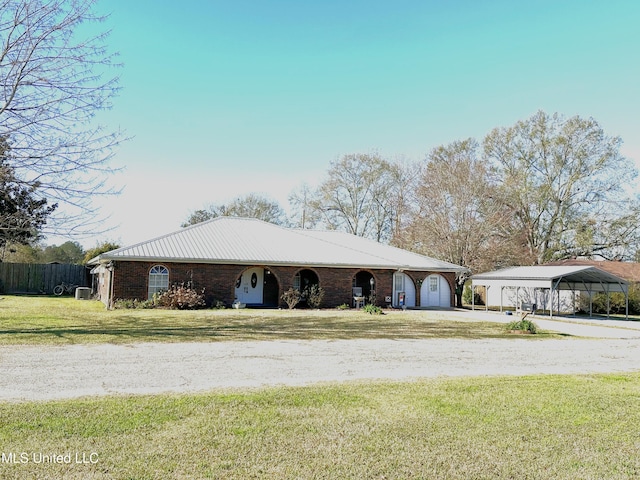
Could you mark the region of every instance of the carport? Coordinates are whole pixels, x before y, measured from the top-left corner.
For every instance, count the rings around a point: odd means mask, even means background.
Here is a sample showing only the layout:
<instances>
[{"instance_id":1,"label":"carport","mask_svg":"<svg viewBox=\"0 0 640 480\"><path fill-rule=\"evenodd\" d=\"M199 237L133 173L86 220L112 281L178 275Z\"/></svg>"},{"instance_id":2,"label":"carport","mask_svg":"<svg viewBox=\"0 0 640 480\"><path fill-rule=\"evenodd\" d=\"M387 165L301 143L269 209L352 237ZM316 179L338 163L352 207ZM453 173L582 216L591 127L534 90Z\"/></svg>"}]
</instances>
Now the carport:
<instances>
[{"instance_id":1,"label":"carport","mask_svg":"<svg viewBox=\"0 0 640 480\"><path fill-rule=\"evenodd\" d=\"M609 317L610 305L610 294L614 292L624 293L626 314L628 319L628 282L614 275L592 266L554 266L544 265L540 266L530 266L514 267L471 276L473 293L472 298L475 298L475 288L483 285L487 291L485 309L488 309L490 289L500 289L500 311L503 311L503 294L505 289L511 289L516 291L516 309L524 309L521 300L521 291L527 291L530 298L538 298L537 292L549 292L546 308L551 318L556 313L560 314L560 291L567 291L573 294L573 304L575 313L575 292L586 292L589 296L589 314L592 315L592 294L597 293L606 293L607 299L607 317ZM528 308L533 304L527 304Z\"/></svg>"}]
</instances>

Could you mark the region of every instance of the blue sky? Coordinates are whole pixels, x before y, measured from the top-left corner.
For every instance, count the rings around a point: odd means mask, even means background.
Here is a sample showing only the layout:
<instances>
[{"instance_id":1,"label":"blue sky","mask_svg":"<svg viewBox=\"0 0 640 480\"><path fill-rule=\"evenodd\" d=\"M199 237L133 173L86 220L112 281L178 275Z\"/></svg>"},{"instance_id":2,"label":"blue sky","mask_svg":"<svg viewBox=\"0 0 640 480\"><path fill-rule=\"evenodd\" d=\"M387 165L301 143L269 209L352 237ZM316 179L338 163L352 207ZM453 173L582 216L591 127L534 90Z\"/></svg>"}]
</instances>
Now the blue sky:
<instances>
[{"instance_id":1,"label":"blue sky","mask_svg":"<svg viewBox=\"0 0 640 480\"><path fill-rule=\"evenodd\" d=\"M317 185L331 161L345 154L376 151L390 159L422 160L432 148L461 138L482 137L494 127L507 126L540 110L596 118L608 133L624 138L623 154L640 161L639 113L640 109L640 3L634 0L580 1L368 1L327 0L318 2L226 0L141 1L103 0L96 9L111 16L101 27L111 29L109 47L120 54L122 91L111 109L98 120L133 137L119 148L112 164L126 169L110 178L113 185L125 187L121 196L97 201L114 229L102 236L80 240L87 247L107 238L127 245L173 231L193 210L252 192L264 194L287 206L287 194L304 182Z\"/></svg>"}]
</instances>

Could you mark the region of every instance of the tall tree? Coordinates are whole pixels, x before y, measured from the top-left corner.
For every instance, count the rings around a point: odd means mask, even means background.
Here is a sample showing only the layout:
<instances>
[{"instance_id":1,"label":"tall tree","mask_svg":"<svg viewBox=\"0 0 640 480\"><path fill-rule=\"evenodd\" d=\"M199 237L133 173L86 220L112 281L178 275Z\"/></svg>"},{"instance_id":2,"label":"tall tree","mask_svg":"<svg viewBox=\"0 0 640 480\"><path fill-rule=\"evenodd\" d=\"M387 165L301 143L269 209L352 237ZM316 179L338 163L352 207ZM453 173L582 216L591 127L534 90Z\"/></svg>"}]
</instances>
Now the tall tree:
<instances>
[{"instance_id":1,"label":"tall tree","mask_svg":"<svg viewBox=\"0 0 640 480\"><path fill-rule=\"evenodd\" d=\"M503 207L495 198L496 186L485 163L478 155L479 145L473 138L434 148L429 154L418 176L419 181L414 200L415 210L408 225L395 239L395 243L411 250L466 267L475 272L488 270L495 267L497 250L502 252L502 262L510 248L502 232L508 220ZM456 302L461 307L463 286L469 275L463 274L456 279Z\"/></svg>"},{"instance_id":2,"label":"tall tree","mask_svg":"<svg viewBox=\"0 0 640 480\"><path fill-rule=\"evenodd\" d=\"M114 56L108 52L105 41L107 34L87 35L84 26L105 19L93 13L95 0L0 0L0 136L8 141L12 149L11 166L20 181L36 185L44 196L64 206L51 219L51 226L58 234L87 227L94 213L90 200L97 194L112 192L104 184L111 171L108 161L121 138L118 133L109 132L95 122L95 114L110 107L110 100L116 92L117 78L109 73L114 64Z\"/></svg>"},{"instance_id":3,"label":"tall tree","mask_svg":"<svg viewBox=\"0 0 640 480\"><path fill-rule=\"evenodd\" d=\"M109 241L105 241L84 252L84 256L82 262L83 264L87 264L90 260L99 255L106 252L120 248L119 244Z\"/></svg>"},{"instance_id":4,"label":"tall tree","mask_svg":"<svg viewBox=\"0 0 640 480\"><path fill-rule=\"evenodd\" d=\"M36 243L27 245L14 243L6 243L0 250L0 259L2 262L15 263L40 263L40 258L42 251L41 246Z\"/></svg>"},{"instance_id":5,"label":"tall tree","mask_svg":"<svg viewBox=\"0 0 640 480\"><path fill-rule=\"evenodd\" d=\"M388 241L392 235L399 216L399 202L402 176L400 167L385 160L377 155L349 154L331 163L326 179L318 188L309 204L310 211L328 228L342 230L355 235L371 238L377 241Z\"/></svg>"},{"instance_id":6,"label":"tall tree","mask_svg":"<svg viewBox=\"0 0 640 480\"><path fill-rule=\"evenodd\" d=\"M4 250L8 244L28 244L36 240L40 235L40 231L56 208L57 204L49 205L47 199L41 197L40 186L37 181L30 184L25 184L16 177L14 169L8 163L10 158L9 148L5 142L0 139L0 246Z\"/></svg>"},{"instance_id":7,"label":"tall tree","mask_svg":"<svg viewBox=\"0 0 640 480\"><path fill-rule=\"evenodd\" d=\"M72 241L68 241L60 245L51 245L44 248L41 255L42 261L47 263L52 262L75 264L81 264L84 257L84 252L82 247L78 242Z\"/></svg>"},{"instance_id":8,"label":"tall tree","mask_svg":"<svg viewBox=\"0 0 640 480\"><path fill-rule=\"evenodd\" d=\"M238 197L226 205L211 205L207 208L198 210L192 213L188 218L181 226L186 227L192 225L221 216L231 216L257 218L267 222L279 225L285 225L287 221L285 212L277 202L261 195L252 193Z\"/></svg>"},{"instance_id":9,"label":"tall tree","mask_svg":"<svg viewBox=\"0 0 640 480\"><path fill-rule=\"evenodd\" d=\"M315 207L315 198L316 192L308 184L304 183L298 188L291 192L289 196L289 204L291 208L291 224L296 227L302 229L315 227L320 221L321 217L318 211Z\"/></svg>"},{"instance_id":10,"label":"tall tree","mask_svg":"<svg viewBox=\"0 0 640 480\"><path fill-rule=\"evenodd\" d=\"M562 115L539 112L530 118L507 128L496 128L484 139L484 150L487 160L493 163L497 175L501 180L501 196L513 215L513 235L522 235L529 257L529 263L541 263L574 255L594 255L625 250L637 237L637 223L634 219L638 204L626 194L623 187L637 174L633 165L620 155L621 138L607 136L595 120L576 117L566 119Z\"/></svg>"}]
</instances>

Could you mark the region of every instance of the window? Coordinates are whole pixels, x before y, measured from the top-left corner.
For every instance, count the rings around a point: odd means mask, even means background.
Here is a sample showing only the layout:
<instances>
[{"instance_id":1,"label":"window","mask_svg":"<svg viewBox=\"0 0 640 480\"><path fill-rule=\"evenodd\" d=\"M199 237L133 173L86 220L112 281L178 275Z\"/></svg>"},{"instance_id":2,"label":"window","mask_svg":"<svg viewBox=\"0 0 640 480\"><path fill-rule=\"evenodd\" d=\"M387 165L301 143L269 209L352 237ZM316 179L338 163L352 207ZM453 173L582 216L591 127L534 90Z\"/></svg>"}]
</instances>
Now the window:
<instances>
[{"instance_id":1,"label":"window","mask_svg":"<svg viewBox=\"0 0 640 480\"><path fill-rule=\"evenodd\" d=\"M438 290L438 277L434 276L433 276L429 278L430 291L433 292L439 291Z\"/></svg>"},{"instance_id":2,"label":"window","mask_svg":"<svg viewBox=\"0 0 640 480\"><path fill-rule=\"evenodd\" d=\"M156 265L151 268L149 272L148 298L151 299L155 293L160 293L167 290L169 286L169 271L165 266L161 265Z\"/></svg>"},{"instance_id":3,"label":"window","mask_svg":"<svg viewBox=\"0 0 640 480\"><path fill-rule=\"evenodd\" d=\"M395 290L396 292L400 292L404 291L404 274L402 273L395 273L394 276L394 280Z\"/></svg>"},{"instance_id":4,"label":"window","mask_svg":"<svg viewBox=\"0 0 640 480\"><path fill-rule=\"evenodd\" d=\"M294 290L296 290L300 291L301 283L301 276L299 271L294 277L293 280L293 286Z\"/></svg>"}]
</instances>

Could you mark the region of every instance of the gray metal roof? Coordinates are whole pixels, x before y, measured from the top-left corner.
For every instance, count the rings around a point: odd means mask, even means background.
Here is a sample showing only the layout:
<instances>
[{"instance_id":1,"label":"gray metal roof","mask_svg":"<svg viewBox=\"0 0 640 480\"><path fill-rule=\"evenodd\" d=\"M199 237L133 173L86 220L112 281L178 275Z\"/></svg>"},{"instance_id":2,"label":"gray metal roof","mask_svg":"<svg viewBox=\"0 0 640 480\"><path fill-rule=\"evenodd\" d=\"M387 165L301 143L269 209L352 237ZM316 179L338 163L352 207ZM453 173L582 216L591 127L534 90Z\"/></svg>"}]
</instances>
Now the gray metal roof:
<instances>
[{"instance_id":1,"label":"gray metal roof","mask_svg":"<svg viewBox=\"0 0 640 480\"><path fill-rule=\"evenodd\" d=\"M270 265L287 265L382 268L458 272L467 271L464 267L431 258L360 237L340 232L294 229L286 228L251 218L227 217L218 217L145 242L103 253L88 263L95 264L116 260L249 264Z\"/></svg>"},{"instance_id":2,"label":"gray metal roof","mask_svg":"<svg viewBox=\"0 0 640 480\"><path fill-rule=\"evenodd\" d=\"M568 290L625 291L628 282L621 278L592 266L572 266L541 265L537 266L525 266L508 268L491 272L473 275L472 280L475 285L497 285L508 287L527 286Z\"/></svg>"}]
</instances>

